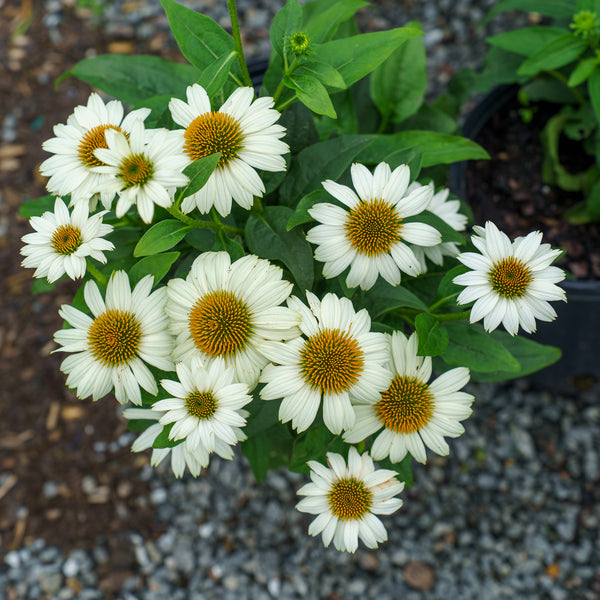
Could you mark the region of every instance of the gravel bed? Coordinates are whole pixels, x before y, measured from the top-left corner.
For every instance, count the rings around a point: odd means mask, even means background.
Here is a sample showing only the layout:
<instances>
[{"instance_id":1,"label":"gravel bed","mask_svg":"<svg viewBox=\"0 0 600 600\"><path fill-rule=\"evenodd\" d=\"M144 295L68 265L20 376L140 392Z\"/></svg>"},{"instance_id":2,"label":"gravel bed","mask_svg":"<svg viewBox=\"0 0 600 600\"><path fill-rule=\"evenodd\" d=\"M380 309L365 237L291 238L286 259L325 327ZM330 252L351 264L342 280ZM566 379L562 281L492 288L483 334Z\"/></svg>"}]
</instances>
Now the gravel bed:
<instances>
[{"instance_id":1,"label":"gravel bed","mask_svg":"<svg viewBox=\"0 0 600 600\"><path fill-rule=\"evenodd\" d=\"M144 467L138 476L153 488L147 501L155 506L157 520L165 523L165 532L155 541L144 539L135 531L123 532L134 549L135 565L124 566L122 581L109 587L104 568L110 557L101 537L93 549L78 549L66 554L56 546L57 540L37 540L6 555L0 563L0 600L51 599L189 600L345 599L366 598L415 600L426 599L511 599L591 600L600 597L600 408L596 391L570 396L530 389L525 383L469 386L476 397L473 416L465 422L465 435L451 442L450 457L433 457L426 466L414 466L415 486L403 492L404 507L384 520L390 540L376 552L359 550L354 556L323 548L321 540L306 535L310 516L295 511L296 492L306 477L281 471L270 474L264 484L257 486L243 457L231 462L215 458L202 478L176 480L169 471ZM429 3L409 0L376 2L372 13L360 15L365 30L397 26L414 19L421 21L428 50L430 93L435 93L458 68L477 65L484 53L484 37L515 22L515 15L496 19L490 27L478 32L477 25L494 0L441 0ZM98 19L105 30L148 38L167 27L159 2L112 0ZM267 25L283 1L239 1L249 56L260 57L269 52ZM228 18L223 0L186 1L227 26ZM46 0L44 18L49 29L60 24L61 1ZM52 495L52 482L47 482L43 493ZM105 444L98 452L111 452Z\"/></svg>"}]
</instances>

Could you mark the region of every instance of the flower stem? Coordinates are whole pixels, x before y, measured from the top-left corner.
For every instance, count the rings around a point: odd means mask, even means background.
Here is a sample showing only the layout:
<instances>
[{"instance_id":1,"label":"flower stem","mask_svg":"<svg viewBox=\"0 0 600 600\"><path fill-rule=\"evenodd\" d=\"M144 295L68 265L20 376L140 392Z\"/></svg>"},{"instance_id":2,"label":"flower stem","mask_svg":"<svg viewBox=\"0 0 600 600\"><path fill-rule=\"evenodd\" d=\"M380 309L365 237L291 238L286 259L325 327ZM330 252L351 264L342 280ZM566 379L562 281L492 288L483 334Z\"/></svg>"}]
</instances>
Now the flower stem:
<instances>
[{"instance_id":1,"label":"flower stem","mask_svg":"<svg viewBox=\"0 0 600 600\"><path fill-rule=\"evenodd\" d=\"M241 69L244 83L252 88L252 81L247 66L243 51L236 4L236 0L227 0L232 29L232 33L234 40L236 51Z\"/></svg>"},{"instance_id":2,"label":"flower stem","mask_svg":"<svg viewBox=\"0 0 600 600\"><path fill-rule=\"evenodd\" d=\"M97 282L104 286L108 285L107 284L107 279L102 272L100 272L98 268L93 264L89 258L86 261L87 266L87 270L94 278Z\"/></svg>"},{"instance_id":3,"label":"flower stem","mask_svg":"<svg viewBox=\"0 0 600 600\"><path fill-rule=\"evenodd\" d=\"M173 216L173 217L192 228L200 229L205 228L216 229L214 230L220 229L225 232L235 234L244 237L244 230L236 227L226 225L217 220L213 220L213 222L196 219L189 217L180 211L177 207L172 206L165 209Z\"/></svg>"}]
</instances>

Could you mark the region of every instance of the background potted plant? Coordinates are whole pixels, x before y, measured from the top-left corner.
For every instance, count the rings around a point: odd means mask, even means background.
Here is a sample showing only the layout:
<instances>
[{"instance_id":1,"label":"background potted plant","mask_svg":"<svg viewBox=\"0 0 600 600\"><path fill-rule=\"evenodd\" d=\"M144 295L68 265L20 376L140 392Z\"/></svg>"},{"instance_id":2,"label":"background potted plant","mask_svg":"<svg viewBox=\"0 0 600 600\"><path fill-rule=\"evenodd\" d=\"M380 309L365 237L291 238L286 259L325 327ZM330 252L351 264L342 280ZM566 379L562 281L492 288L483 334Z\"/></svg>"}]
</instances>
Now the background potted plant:
<instances>
[{"instance_id":1,"label":"background potted plant","mask_svg":"<svg viewBox=\"0 0 600 600\"><path fill-rule=\"evenodd\" d=\"M533 25L508 31L488 38L490 47L481 72L464 71L456 79L476 92L485 92L496 86L467 116L463 128L464 135L480 142L492 155L491 164L457 165L453 171L454 189L472 204L477 220L499 219L505 229L517 235L531 227L539 227L553 244L563 247L566 253L560 261L572 274L562 285L567 292L568 304L559 308L561 326L554 328L540 326L535 339L561 347L564 355L559 363L532 378L539 383L571 390L589 386L600 379L600 366L593 353L595 339L600 328L600 274L599 259L600 179L598 146L600 103L600 71L599 62L600 6L598 2L569 0L560 3L532 2L515 3L508 0L497 4L487 16L487 21L503 11L516 10L530 11Z\"/></svg>"}]
</instances>

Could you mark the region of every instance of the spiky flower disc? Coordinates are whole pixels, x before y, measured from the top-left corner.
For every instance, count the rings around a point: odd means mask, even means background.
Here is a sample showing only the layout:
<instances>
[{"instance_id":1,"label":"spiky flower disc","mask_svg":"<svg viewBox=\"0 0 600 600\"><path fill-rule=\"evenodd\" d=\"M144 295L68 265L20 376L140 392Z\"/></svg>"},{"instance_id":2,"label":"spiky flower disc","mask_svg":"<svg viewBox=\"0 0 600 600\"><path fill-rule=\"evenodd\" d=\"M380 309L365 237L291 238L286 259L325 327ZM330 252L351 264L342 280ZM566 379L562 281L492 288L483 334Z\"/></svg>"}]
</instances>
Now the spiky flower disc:
<instances>
[{"instance_id":1,"label":"spiky flower disc","mask_svg":"<svg viewBox=\"0 0 600 600\"><path fill-rule=\"evenodd\" d=\"M283 156L290 148L281 140L286 130L275 122L281 117L279 112L273 109L273 99L269 97L254 98L254 90L250 87L237 88L218 110L213 111L206 91L198 83L187 88L187 103L175 98L171 99L169 106L174 121L186 129L178 130L182 146L191 162L221 151L221 159L205 185L197 192L182 201L181 210L186 214L196 208L202 213L208 213L213 206L222 217L231 213L232 199L246 210L252 207L255 196L262 197L266 189L256 170L283 171L287 168Z\"/></svg>"},{"instance_id":2,"label":"spiky flower disc","mask_svg":"<svg viewBox=\"0 0 600 600\"><path fill-rule=\"evenodd\" d=\"M265 340L283 340L299 336L297 325L300 319L296 312L280 305L290 295L292 284L281 278L283 274L281 269L254 255L247 255L232 263L229 254L225 252L205 252L195 260L186 279L172 279L167 286L168 301L165 309L170 318L170 331L177 336L173 359L178 362L191 361L195 355L203 361L222 358L227 366L234 369L236 381L246 383L251 390L256 384L261 371L268 361L256 348Z\"/></svg>"},{"instance_id":3,"label":"spiky flower disc","mask_svg":"<svg viewBox=\"0 0 600 600\"><path fill-rule=\"evenodd\" d=\"M260 381L266 384L260 393L264 400L283 398L278 415L282 422L292 421L292 426L300 432L305 430L313 423L322 401L324 422L330 431L336 434L353 426L355 416L350 400L356 398L374 402L389 384L391 373L382 366L388 358L389 353L388 342L383 334L370 331L371 321L366 309L355 312L351 300L328 293L321 302L314 294L307 292L308 308L296 296L288 299L288 305L302 316L300 328L304 336L285 343L264 343L258 349L269 358L273 364L266 366L261 375Z\"/></svg>"},{"instance_id":4,"label":"spiky flower disc","mask_svg":"<svg viewBox=\"0 0 600 600\"><path fill-rule=\"evenodd\" d=\"M164 310L166 291L164 287L152 292L153 276L147 275L131 290L127 274L122 270L112 274L107 286L106 295L104 299L94 281L87 282L84 288L84 299L93 316L88 315L70 305L62 305L58 314L73 327L60 330L54 334L54 340L62 346L55 351L72 353L61 363L61 370L68 375L67 386L77 389L77 397L84 398L91 395L95 401L113 390L119 403L131 402L141 404L140 386L155 396L158 388L154 377L145 363L166 371L173 370L174 366L171 357L173 342L167 330L167 318Z\"/></svg>"},{"instance_id":5,"label":"spiky flower disc","mask_svg":"<svg viewBox=\"0 0 600 600\"><path fill-rule=\"evenodd\" d=\"M343 204L345 208L329 203L317 203L307 212L321 224L308 231L307 240L316 245L315 259L324 262L323 273L326 278L335 277L351 266L345 282L348 287L360 287L365 290L370 289L380 275L392 285L399 285L401 278L400 271L416 276L422 272L419 262L407 243L425 246L432 246L441 243L441 234L428 224L417 222L405 222L406 218L416 215L427 209L434 190L428 186L418 186L407 193L410 174L408 166L402 164L392 172L387 163L380 163L372 174L363 164L353 164L351 168L352 181L356 191L327 179L322 185L327 191Z\"/></svg>"},{"instance_id":6,"label":"spiky flower disc","mask_svg":"<svg viewBox=\"0 0 600 600\"><path fill-rule=\"evenodd\" d=\"M106 263L104 252L114 250L114 245L103 237L113 231L113 226L101 222L107 211L100 212L90 217L88 203L80 203L76 205L71 214L61 198L55 198L54 212L47 211L40 217L31 217L30 222L35 231L22 237L22 241L27 244L21 250L21 254L26 257L21 264L27 268L35 268L34 277L46 277L51 284L66 273L71 279L82 278L86 271L86 256L92 258L102 263Z\"/></svg>"},{"instance_id":7,"label":"spiky flower disc","mask_svg":"<svg viewBox=\"0 0 600 600\"><path fill-rule=\"evenodd\" d=\"M404 484L397 481L395 471L374 468L373 459L367 453L361 454L352 446L349 451L347 465L343 456L335 453L327 453L328 468L317 461L309 461L311 482L304 485L297 493L304 497L295 507L300 511L318 516L311 523L308 531L310 535L316 536L322 534L323 543L326 548L332 541L336 550L354 553L358 547L359 537L368 548L376 548L378 544L387 540L387 533L383 524L376 515L381 514L385 515L394 513L402 504L402 500L394 497L403 490Z\"/></svg>"},{"instance_id":8,"label":"spiky flower disc","mask_svg":"<svg viewBox=\"0 0 600 600\"><path fill-rule=\"evenodd\" d=\"M95 172L93 168L103 165L94 152L99 148L107 148L105 133L109 130L121 132L128 136L136 119L144 120L150 113L150 109L144 108L132 111L123 118L124 112L123 105L116 99L105 104L97 93L91 93L86 106L77 106L67 120L67 124L58 124L54 126L55 137L45 141L42 145L43 149L54 154L40 165L40 172L51 179L46 183L48 191L63 196L71 193L71 204L91 199L99 193L101 201L106 209L110 208L114 193L102 190L107 179L106 174Z\"/></svg>"},{"instance_id":9,"label":"spiky flower disc","mask_svg":"<svg viewBox=\"0 0 600 600\"><path fill-rule=\"evenodd\" d=\"M397 331L391 335L391 354L393 366L393 378L390 385L376 402L355 404L356 422L353 428L344 434L344 442L357 443L382 430L375 439L370 450L371 455L376 461L389 457L392 462L400 462L408 452L419 462L426 462L425 445L440 455L448 455L449 448L443 436L456 437L463 433L465 428L459 423L471 414L472 395L459 391L469 380L469 370L463 367L449 370L430 383L432 368L431 357L417 356L418 338L415 332L409 338Z\"/></svg>"},{"instance_id":10,"label":"spiky flower disc","mask_svg":"<svg viewBox=\"0 0 600 600\"><path fill-rule=\"evenodd\" d=\"M536 331L536 320L553 321L557 314L548 302L558 300L566 301L565 291L556 284L565 278L564 270L552 265L562 251L550 248L550 244L541 244L542 232L532 232L524 237L518 237L513 242L489 220L484 228L476 226L472 242L481 254L466 252L458 255L457 259L472 271L454 277L453 282L466 287L457 298L458 305L475 301L470 314L471 323L483 320L484 328L488 331L494 330L502 323L508 333L516 335L520 326L529 333Z\"/></svg>"}]
</instances>

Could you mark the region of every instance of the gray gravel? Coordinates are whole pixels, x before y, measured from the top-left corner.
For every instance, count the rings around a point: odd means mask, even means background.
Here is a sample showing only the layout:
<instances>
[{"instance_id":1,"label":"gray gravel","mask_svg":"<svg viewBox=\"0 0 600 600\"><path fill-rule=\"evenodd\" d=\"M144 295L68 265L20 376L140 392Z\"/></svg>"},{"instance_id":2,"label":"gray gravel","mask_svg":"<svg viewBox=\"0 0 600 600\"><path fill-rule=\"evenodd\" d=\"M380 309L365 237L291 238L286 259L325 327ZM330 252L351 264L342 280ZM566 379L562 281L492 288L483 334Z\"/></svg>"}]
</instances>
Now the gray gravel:
<instances>
[{"instance_id":1,"label":"gray gravel","mask_svg":"<svg viewBox=\"0 0 600 600\"><path fill-rule=\"evenodd\" d=\"M323 548L320 538L310 538L306 532L310 517L294 510L297 489L306 478L283 471L270 474L264 484L257 486L243 457L231 462L214 459L204 477L175 480L170 472L146 467L138 475L153 488L149 499L167 530L156 540L146 540L133 530L127 534L134 551L137 572L123 583L116 597L121 600L288 599L300 598L338 600L365 599L511 599L592 600L600 597L600 408L597 390L572 396L532 390L520 383L470 386L476 397L473 416L465 422L466 434L450 442L451 452L448 458L432 457L427 466L415 466L415 486L402 494L405 503L401 510L384 520L390 540L376 552L361 550L352 556ZM476 31L476 25L493 1L457 0L424 1L375 2L375 11L361 17L364 28L373 29L400 25L414 18L422 21L428 52L431 91L439 88L458 67L476 66L484 52L483 37L514 22L514 16L495 20L492 30ZM74 550L66 554L53 545L57 540L38 540L6 555L0 565L0 599L103 599L98 572L110 557L101 539L92 551ZM150 37L167 26L158 2L109 2L100 23L108 30L129 31L132 36ZM250 28L246 45L251 55L259 56L268 51L267 25L281 2L239 2L242 19ZM222 0L186 3L207 12L225 26L228 18ZM48 0L44 17L49 28L60 22L60 1ZM49 497L56 493L56 483L47 481L42 490ZM105 452L107 444L99 442L98 452ZM111 443L130 443L126 438Z\"/></svg>"}]
</instances>

